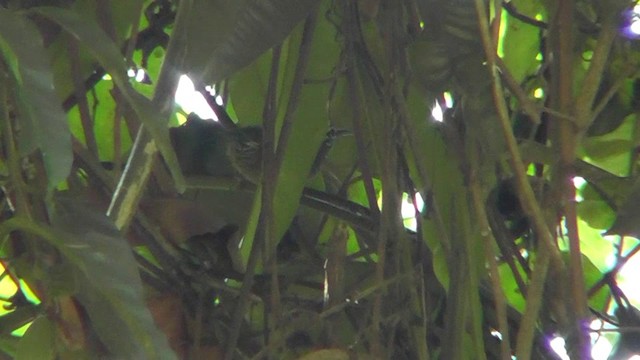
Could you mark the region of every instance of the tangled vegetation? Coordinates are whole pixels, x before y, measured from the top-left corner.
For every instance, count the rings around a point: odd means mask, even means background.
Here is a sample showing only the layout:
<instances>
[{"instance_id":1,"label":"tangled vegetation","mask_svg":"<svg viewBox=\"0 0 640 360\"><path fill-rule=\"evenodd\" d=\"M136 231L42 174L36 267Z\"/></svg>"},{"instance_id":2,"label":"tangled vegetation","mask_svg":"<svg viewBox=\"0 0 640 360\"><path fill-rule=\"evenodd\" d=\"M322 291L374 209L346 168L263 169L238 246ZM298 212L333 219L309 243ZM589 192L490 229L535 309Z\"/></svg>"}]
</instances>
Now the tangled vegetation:
<instances>
[{"instance_id":1,"label":"tangled vegetation","mask_svg":"<svg viewBox=\"0 0 640 360\"><path fill-rule=\"evenodd\" d=\"M0 116L1 254L4 315L0 315L0 358L35 359L262 359L499 359L560 358L549 346L551 338L563 337L570 358L590 359L593 334L616 344L610 359L625 359L640 350L638 300L622 285L620 272L639 250L638 187L640 59L633 28L635 2L624 0L507 1L469 0L143 0L112 2L105 0L0 0ZM193 81L197 96L209 105L217 122L202 119L175 104L176 89L183 74Z\"/></svg>"}]
</instances>

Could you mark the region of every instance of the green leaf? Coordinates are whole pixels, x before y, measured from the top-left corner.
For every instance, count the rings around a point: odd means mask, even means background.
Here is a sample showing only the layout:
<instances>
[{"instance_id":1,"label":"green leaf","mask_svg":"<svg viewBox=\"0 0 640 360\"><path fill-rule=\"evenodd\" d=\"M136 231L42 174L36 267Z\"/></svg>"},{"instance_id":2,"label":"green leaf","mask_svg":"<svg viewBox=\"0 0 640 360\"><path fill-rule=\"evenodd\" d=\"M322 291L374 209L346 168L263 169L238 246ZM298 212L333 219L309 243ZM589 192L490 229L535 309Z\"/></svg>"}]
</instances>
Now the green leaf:
<instances>
[{"instance_id":1,"label":"green leaf","mask_svg":"<svg viewBox=\"0 0 640 360\"><path fill-rule=\"evenodd\" d=\"M23 155L37 148L41 150L50 188L54 187L66 178L70 171L73 158L71 147L71 139L65 115L62 109L60 101L56 94L48 55L43 45L43 41L36 27L20 13L11 12L0 8L0 48L13 77L19 109L21 131L20 146Z\"/></svg>"},{"instance_id":2,"label":"green leaf","mask_svg":"<svg viewBox=\"0 0 640 360\"><path fill-rule=\"evenodd\" d=\"M298 23L308 15L320 1L316 0L265 0L261 1L249 1L246 6L242 8L231 32L218 45L211 56L203 73L204 80L213 83L224 79L238 70L248 65L260 55L273 46L282 42Z\"/></svg>"},{"instance_id":3,"label":"green leaf","mask_svg":"<svg viewBox=\"0 0 640 360\"><path fill-rule=\"evenodd\" d=\"M79 276L79 285L80 291L77 296L87 312L94 328L103 342L114 355L125 358L174 359L175 355L169 346L165 336L157 328L144 302L142 284L131 249L110 219L87 204L71 197L59 196L56 200L56 207L53 218L57 228L62 232L64 240L53 244L77 269Z\"/></svg>"},{"instance_id":4,"label":"green leaf","mask_svg":"<svg viewBox=\"0 0 640 360\"><path fill-rule=\"evenodd\" d=\"M267 52L258 58L250 65L236 73L229 81L232 97L231 101L238 117L239 126L256 125L262 125L263 120L262 115L265 102L272 57L271 52ZM280 62L281 66L285 65L284 59L286 56L283 51ZM278 93L282 91L282 80L279 80ZM234 94L238 94L237 98Z\"/></svg>"},{"instance_id":5,"label":"green leaf","mask_svg":"<svg viewBox=\"0 0 640 360\"><path fill-rule=\"evenodd\" d=\"M598 272L606 272L611 266L610 262L604 254L611 254L615 253L615 245L610 241L604 238L601 231L593 228L583 221L578 221L578 231L580 234L580 250L583 256L587 257L590 261L591 265L595 267Z\"/></svg>"},{"instance_id":6,"label":"green leaf","mask_svg":"<svg viewBox=\"0 0 640 360\"><path fill-rule=\"evenodd\" d=\"M15 359L20 360L25 360L38 359L40 360L55 359L55 349L54 345L56 336L54 325L47 317L43 316L36 319L31 325L18 344Z\"/></svg>"}]
</instances>

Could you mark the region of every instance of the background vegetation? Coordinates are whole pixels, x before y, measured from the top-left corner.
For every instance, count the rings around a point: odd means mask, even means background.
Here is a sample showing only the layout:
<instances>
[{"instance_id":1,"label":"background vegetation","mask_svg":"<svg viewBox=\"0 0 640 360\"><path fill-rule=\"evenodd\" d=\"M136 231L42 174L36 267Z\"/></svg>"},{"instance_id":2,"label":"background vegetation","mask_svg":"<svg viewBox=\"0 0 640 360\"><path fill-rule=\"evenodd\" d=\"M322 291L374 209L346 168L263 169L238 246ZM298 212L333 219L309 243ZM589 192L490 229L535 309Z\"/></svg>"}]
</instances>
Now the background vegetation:
<instances>
[{"instance_id":1,"label":"background vegetation","mask_svg":"<svg viewBox=\"0 0 640 360\"><path fill-rule=\"evenodd\" d=\"M0 0L0 152L2 267L5 314L0 317L0 357L24 359L164 358L463 359L557 358L548 343L554 337L564 337L571 358L589 358L594 337L618 343L610 358L626 359L639 349L637 299L622 285L620 273L638 250L637 186L638 154L638 47L632 30L634 2L623 0L508 1L458 0L234 0L78 1ZM228 136L250 125L263 126L261 177L256 185L242 179L227 157ZM173 95L182 74L188 75L221 122L205 121L176 108ZM350 135L336 138L328 152L327 133L331 128L348 130Z\"/></svg>"}]
</instances>

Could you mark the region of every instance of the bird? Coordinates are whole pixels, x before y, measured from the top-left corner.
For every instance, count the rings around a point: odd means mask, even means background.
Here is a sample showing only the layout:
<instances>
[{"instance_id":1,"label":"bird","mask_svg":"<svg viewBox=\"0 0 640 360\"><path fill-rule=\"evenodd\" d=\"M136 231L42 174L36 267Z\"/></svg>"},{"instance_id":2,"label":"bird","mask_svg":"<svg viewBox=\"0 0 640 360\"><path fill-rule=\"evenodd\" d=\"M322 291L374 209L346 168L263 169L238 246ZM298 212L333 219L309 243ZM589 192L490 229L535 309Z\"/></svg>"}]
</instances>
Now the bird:
<instances>
[{"instance_id":1,"label":"bird","mask_svg":"<svg viewBox=\"0 0 640 360\"><path fill-rule=\"evenodd\" d=\"M246 126L228 130L229 136L227 144L227 156L235 169L244 179L256 185L260 180L262 172L262 147L263 131L261 126ZM330 128L327 133L326 138L321 145L317 152L316 157L312 165L309 177L315 176L320 169L323 162L327 156L329 151L332 147L336 138L350 134L349 130Z\"/></svg>"},{"instance_id":2,"label":"bird","mask_svg":"<svg viewBox=\"0 0 640 360\"><path fill-rule=\"evenodd\" d=\"M226 154L233 167L242 178L256 185L260 180L262 172L262 147L263 131L261 126L247 126L228 130L227 134L229 135L227 139Z\"/></svg>"}]
</instances>

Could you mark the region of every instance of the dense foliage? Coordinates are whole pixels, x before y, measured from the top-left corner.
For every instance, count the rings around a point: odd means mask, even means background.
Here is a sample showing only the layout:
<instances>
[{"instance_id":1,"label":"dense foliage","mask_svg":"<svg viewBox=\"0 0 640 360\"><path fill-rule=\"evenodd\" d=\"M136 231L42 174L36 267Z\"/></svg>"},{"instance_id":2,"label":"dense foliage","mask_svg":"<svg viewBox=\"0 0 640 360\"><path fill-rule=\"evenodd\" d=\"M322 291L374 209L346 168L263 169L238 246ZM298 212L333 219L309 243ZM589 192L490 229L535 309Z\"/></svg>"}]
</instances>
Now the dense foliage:
<instances>
[{"instance_id":1,"label":"dense foliage","mask_svg":"<svg viewBox=\"0 0 640 360\"><path fill-rule=\"evenodd\" d=\"M619 344L610 357L623 359L638 351L638 334L626 328L640 327L637 299L626 293L618 272L637 253L640 219L636 216L639 131L638 45L632 31L634 2L625 0L505 1L467 0L140 0L117 2L102 0L0 0L0 102L1 264L5 314L0 317L0 358L37 359L149 358L466 359L556 358L548 346L551 337L564 337L571 358L588 358L594 333ZM174 96L182 74L187 74L220 121L203 120L175 105ZM230 150L250 148L262 154L241 168ZM606 329L590 328L595 319Z\"/></svg>"}]
</instances>

